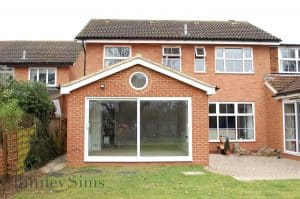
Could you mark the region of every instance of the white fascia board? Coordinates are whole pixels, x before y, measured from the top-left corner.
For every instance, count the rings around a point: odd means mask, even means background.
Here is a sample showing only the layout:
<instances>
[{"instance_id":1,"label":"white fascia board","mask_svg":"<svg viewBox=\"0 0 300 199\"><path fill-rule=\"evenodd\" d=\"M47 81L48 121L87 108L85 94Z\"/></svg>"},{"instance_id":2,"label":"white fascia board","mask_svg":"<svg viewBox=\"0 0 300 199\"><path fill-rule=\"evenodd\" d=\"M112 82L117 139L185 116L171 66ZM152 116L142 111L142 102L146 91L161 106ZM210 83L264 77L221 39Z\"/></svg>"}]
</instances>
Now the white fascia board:
<instances>
[{"instance_id":1,"label":"white fascia board","mask_svg":"<svg viewBox=\"0 0 300 199\"><path fill-rule=\"evenodd\" d=\"M268 81L264 80L266 81L264 82L267 87L271 90L273 94L277 94L277 91Z\"/></svg>"},{"instance_id":2,"label":"white fascia board","mask_svg":"<svg viewBox=\"0 0 300 199\"><path fill-rule=\"evenodd\" d=\"M279 46L280 44L280 42L269 42L241 41L226 41L206 40L134 40L106 39L102 40L98 39L94 40L89 39L87 40L83 40L87 43L132 43L138 43L149 44L153 43L158 44L210 44L229 45L260 45L275 46Z\"/></svg>"},{"instance_id":3,"label":"white fascia board","mask_svg":"<svg viewBox=\"0 0 300 199\"><path fill-rule=\"evenodd\" d=\"M80 80L76 82L61 86L61 94L69 94L71 91L94 82L111 75L126 69L135 65L141 65L145 67L160 73L178 80L197 88L198 88L204 91L209 95L211 95L215 94L215 87L210 85L207 85L198 81L197 81L176 73L164 68L149 62L140 58L136 58L129 61L125 63L121 63L120 65L111 68L100 72L87 78Z\"/></svg>"},{"instance_id":4,"label":"white fascia board","mask_svg":"<svg viewBox=\"0 0 300 199\"><path fill-rule=\"evenodd\" d=\"M298 94L291 94L285 95L274 97L274 99L279 99L277 100L284 99L297 97L300 97L300 93L296 93Z\"/></svg>"}]
</instances>

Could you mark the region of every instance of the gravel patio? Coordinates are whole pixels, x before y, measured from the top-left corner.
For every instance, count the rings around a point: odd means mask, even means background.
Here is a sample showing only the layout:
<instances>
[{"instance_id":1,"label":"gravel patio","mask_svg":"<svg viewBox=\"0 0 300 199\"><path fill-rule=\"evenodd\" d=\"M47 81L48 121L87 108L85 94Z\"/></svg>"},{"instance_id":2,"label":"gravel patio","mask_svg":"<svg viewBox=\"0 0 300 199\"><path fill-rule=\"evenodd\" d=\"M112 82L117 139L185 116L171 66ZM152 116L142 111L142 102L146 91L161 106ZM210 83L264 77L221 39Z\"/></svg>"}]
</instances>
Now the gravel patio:
<instances>
[{"instance_id":1,"label":"gravel patio","mask_svg":"<svg viewBox=\"0 0 300 199\"><path fill-rule=\"evenodd\" d=\"M209 161L209 165L208 170L216 173L225 175L229 175L239 180L245 181L258 180L264 180L287 179L300 179L300 161L297 161L289 159L278 159L275 157L248 156L240 156L232 155L228 156L217 154L210 154Z\"/></svg>"}]
</instances>

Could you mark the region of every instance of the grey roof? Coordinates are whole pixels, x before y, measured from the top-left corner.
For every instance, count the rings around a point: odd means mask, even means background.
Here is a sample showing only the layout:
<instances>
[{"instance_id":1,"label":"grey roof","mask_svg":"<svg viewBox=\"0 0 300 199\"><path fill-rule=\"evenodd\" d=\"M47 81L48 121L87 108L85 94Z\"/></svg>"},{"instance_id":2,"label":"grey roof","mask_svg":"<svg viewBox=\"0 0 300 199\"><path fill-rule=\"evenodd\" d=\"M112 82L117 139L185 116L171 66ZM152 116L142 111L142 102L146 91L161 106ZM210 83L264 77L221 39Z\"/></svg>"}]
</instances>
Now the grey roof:
<instances>
[{"instance_id":1,"label":"grey roof","mask_svg":"<svg viewBox=\"0 0 300 199\"><path fill-rule=\"evenodd\" d=\"M81 50L81 45L76 42L72 41L0 41L0 64L12 64L16 65L27 64L50 64L69 65L73 64L76 60Z\"/></svg>"},{"instance_id":2,"label":"grey roof","mask_svg":"<svg viewBox=\"0 0 300 199\"><path fill-rule=\"evenodd\" d=\"M247 22L243 21L189 21L155 20L124 20L102 19L94 19L90 21L76 37L76 39L151 39L182 40L222 40L255 41L268 41L277 42L281 41L279 38ZM187 34L184 32L186 25Z\"/></svg>"},{"instance_id":3,"label":"grey roof","mask_svg":"<svg viewBox=\"0 0 300 199\"><path fill-rule=\"evenodd\" d=\"M283 96L289 94L300 93L300 76L298 75L277 74L276 74L272 74L265 77L266 80L277 92L275 96Z\"/></svg>"}]
</instances>

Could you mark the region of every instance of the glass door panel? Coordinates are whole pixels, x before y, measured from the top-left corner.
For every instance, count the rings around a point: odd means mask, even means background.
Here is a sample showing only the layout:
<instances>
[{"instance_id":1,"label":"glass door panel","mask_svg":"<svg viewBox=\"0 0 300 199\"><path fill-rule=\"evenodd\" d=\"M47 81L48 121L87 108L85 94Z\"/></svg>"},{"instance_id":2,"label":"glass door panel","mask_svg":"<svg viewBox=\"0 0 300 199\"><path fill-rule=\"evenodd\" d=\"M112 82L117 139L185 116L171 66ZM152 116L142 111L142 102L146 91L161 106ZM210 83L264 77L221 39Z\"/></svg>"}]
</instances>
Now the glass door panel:
<instances>
[{"instance_id":1,"label":"glass door panel","mask_svg":"<svg viewBox=\"0 0 300 199\"><path fill-rule=\"evenodd\" d=\"M121 100L89 100L89 133L88 138L89 156L137 156L137 103L135 100L131 101Z\"/></svg>"},{"instance_id":2,"label":"glass door panel","mask_svg":"<svg viewBox=\"0 0 300 199\"><path fill-rule=\"evenodd\" d=\"M147 101L141 100L140 103L140 156L188 156L188 105L187 101Z\"/></svg>"}]
</instances>

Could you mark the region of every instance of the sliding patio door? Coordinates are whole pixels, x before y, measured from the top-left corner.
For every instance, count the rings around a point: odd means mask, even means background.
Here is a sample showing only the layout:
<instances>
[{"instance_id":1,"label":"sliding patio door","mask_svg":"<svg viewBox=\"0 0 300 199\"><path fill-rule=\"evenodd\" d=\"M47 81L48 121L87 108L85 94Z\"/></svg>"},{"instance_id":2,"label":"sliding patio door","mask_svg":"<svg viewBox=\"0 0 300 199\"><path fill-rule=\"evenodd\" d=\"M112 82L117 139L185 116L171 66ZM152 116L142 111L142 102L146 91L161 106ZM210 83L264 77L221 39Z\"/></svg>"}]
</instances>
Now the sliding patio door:
<instances>
[{"instance_id":1,"label":"sliding patio door","mask_svg":"<svg viewBox=\"0 0 300 199\"><path fill-rule=\"evenodd\" d=\"M189 126L191 110L190 109L190 98L131 98L127 99L117 98L87 98L87 108L88 111L86 117L87 129L85 137L86 148L85 157L85 161L166 161L184 161L191 160L191 135Z\"/></svg>"}]
</instances>

